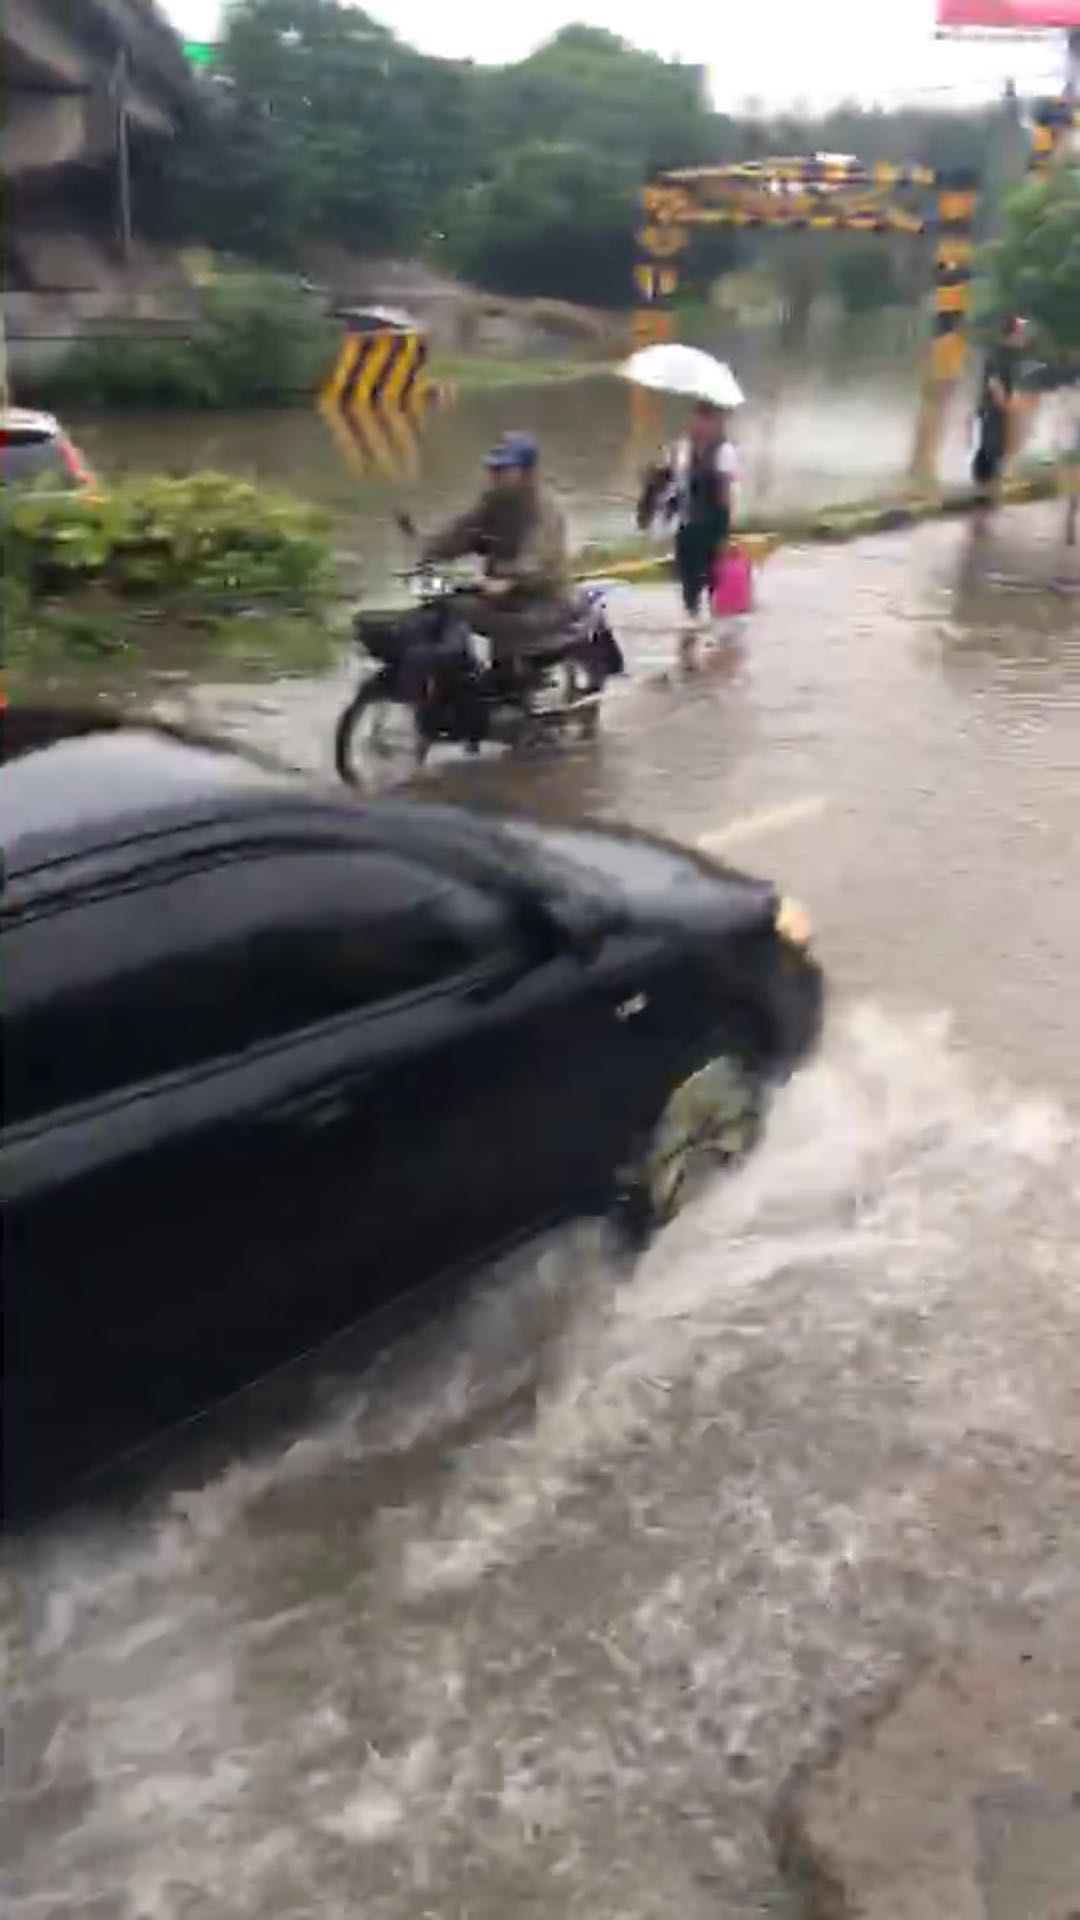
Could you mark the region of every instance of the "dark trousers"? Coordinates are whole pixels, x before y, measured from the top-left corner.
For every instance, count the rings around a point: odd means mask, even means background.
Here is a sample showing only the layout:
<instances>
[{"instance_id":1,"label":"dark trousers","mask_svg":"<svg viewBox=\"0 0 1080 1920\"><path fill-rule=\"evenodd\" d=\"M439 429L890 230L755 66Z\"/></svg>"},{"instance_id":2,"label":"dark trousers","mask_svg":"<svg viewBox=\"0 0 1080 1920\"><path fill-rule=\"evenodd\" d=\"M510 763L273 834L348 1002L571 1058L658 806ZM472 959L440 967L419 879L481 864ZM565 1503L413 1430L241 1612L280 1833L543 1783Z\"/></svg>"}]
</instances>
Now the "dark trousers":
<instances>
[{"instance_id":1,"label":"dark trousers","mask_svg":"<svg viewBox=\"0 0 1080 1920\"><path fill-rule=\"evenodd\" d=\"M979 426L979 440L972 464L972 477L977 490L984 492L990 490L1000 475L1005 459L1007 448L1006 417L1000 408L990 407L981 412Z\"/></svg>"},{"instance_id":2,"label":"dark trousers","mask_svg":"<svg viewBox=\"0 0 1080 1920\"><path fill-rule=\"evenodd\" d=\"M550 649L570 623L572 611L569 605L554 598L546 599L509 595L503 600L470 594L459 596L456 607L463 620L474 632L491 640L494 660L499 666L509 666L521 659Z\"/></svg>"},{"instance_id":3,"label":"dark trousers","mask_svg":"<svg viewBox=\"0 0 1080 1920\"><path fill-rule=\"evenodd\" d=\"M692 520L678 526L675 539L675 570L686 613L693 618L700 612L703 598L708 605L716 563L729 536L730 522L727 514L700 521Z\"/></svg>"}]
</instances>

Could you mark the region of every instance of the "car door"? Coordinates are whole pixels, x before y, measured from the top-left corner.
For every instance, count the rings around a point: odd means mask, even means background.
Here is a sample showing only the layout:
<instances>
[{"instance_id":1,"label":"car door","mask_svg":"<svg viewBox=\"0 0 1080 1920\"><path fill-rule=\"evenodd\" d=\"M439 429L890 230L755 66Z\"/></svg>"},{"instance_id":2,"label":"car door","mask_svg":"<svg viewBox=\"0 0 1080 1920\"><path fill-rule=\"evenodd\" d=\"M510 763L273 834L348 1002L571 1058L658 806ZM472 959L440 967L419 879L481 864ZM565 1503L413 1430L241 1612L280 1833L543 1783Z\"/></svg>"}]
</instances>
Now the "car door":
<instances>
[{"instance_id":1,"label":"car door","mask_svg":"<svg viewBox=\"0 0 1080 1920\"><path fill-rule=\"evenodd\" d=\"M9 1232L9 1406L22 1447L48 1445L68 1471L154 1431L489 1243L494 1229L484 1209L515 1170L501 1125L522 1060L476 1043L505 982L527 973L509 914L495 897L366 848L293 841L280 844L159 848L144 862L53 884L48 875L8 897L5 936L10 1098L2 1174ZM511 1213L527 1217L533 1202L527 1181Z\"/></svg>"},{"instance_id":2,"label":"car door","mask_svg":"<svg viewBox=\"0 0 1080 1920\"><path fill-rule=\"evenodd\" d=\"M601 1133L633 1079L625 1046L612 1053L621 967L598 972L555 931L526 930L495 889L469 884L389 851L294 836L260 843L160 846L115 868L8 892L5 937L10 1122L0 1169L9 1229L9 1398L20 1434L78 1467L161 1428L372 1309L575 1203Z\"/></svg>"},{"instance_id":3,"label":"car door","mask_svg":"<svg viewBox=\"0 0 1080 1920\"><path fill-rule=\"evenodd\" d=\"M648 930L615 923L582 942L565 938L515 978L493 980L476 1023L474 1072L484 1071L488 1087L488 1145L482 1174L488 1184L487 1217L501 1239L511 1237L530 1224L608 1205L619 1169L658 1115L694 1029L696 988L692 967L671 942Z\"/></svg>"}]
</instances>

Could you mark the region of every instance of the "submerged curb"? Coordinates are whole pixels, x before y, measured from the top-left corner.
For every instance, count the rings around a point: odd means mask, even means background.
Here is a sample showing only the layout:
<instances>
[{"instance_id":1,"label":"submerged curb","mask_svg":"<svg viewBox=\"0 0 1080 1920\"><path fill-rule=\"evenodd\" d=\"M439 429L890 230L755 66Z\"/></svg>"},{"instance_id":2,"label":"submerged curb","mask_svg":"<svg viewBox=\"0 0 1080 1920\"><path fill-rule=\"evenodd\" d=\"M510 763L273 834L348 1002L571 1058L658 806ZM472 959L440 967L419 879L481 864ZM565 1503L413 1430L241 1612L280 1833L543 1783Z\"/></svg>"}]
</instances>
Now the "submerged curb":
<instances>
[{"instance_id":1,"label":"submerged curb","mask_svg":"<svg viewBox=\"0 0 1080 1920\"><path fill-rule=\"evenodd\" d=\"M964 486L933 495L912 495L890 500L832 508L788 520L770 529L750 525L738 531L736 537L755 565L760 565L778 548L811 544L839 544L864 536L907 529L926 520L959 516L971 512L977 503L973 490ZM647 582L667 579L672 562L672 553L622 554L586 547L575 558L575 578L584 579L601 574L615 580ZM1021 504L1055 498L1064 488L1067 468L1049 464L1036 472L1011 478L1003 485L1002 498L1007 504Z\"/></svg>"}]
</instances>

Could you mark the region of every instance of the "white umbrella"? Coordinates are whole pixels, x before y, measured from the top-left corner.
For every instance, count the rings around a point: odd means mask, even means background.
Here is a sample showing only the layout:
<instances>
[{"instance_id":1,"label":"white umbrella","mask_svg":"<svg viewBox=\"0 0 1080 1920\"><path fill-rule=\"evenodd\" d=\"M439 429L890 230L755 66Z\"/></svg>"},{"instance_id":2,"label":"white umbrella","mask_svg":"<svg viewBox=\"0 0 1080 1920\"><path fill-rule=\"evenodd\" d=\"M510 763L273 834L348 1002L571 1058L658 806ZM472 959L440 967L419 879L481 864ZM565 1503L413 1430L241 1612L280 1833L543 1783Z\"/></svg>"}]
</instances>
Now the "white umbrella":
<instances>
[{"instance_id":1,"label":"white umbrella","mask_svg":"<svg viewBox=\"0 0 1080 1920\"><path fill-rule=\"evenodd\" d=\"M662 343L641 349L617 369L621 377L636 385L650 390L681 395L709 402L726 409L744 405L744 396L729 366L701 350L676 343Z\"/></svg>"}]
</instances>

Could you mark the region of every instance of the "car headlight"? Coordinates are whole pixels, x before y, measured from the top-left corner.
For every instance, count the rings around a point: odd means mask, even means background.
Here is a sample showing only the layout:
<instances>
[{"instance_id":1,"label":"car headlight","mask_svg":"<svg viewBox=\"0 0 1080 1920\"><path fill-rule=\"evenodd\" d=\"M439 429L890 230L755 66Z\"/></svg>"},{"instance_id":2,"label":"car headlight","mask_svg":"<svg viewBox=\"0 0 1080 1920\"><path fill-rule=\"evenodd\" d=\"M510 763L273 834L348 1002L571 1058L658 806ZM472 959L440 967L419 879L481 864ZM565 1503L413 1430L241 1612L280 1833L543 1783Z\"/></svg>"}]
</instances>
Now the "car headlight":
<instances>
[{"instance_id":1,"label":"car headlight","mask_svg":"<svg viewBox=\"0 0 1080 1920\"><path fill-rule=\"evenodd\" d=\"M809 947L813 936L813 926L808 912L800 903L786 896L779 903L774 922L775 931L782 940L789 945L802 949Z\"/></svg>"}]
</instances>

